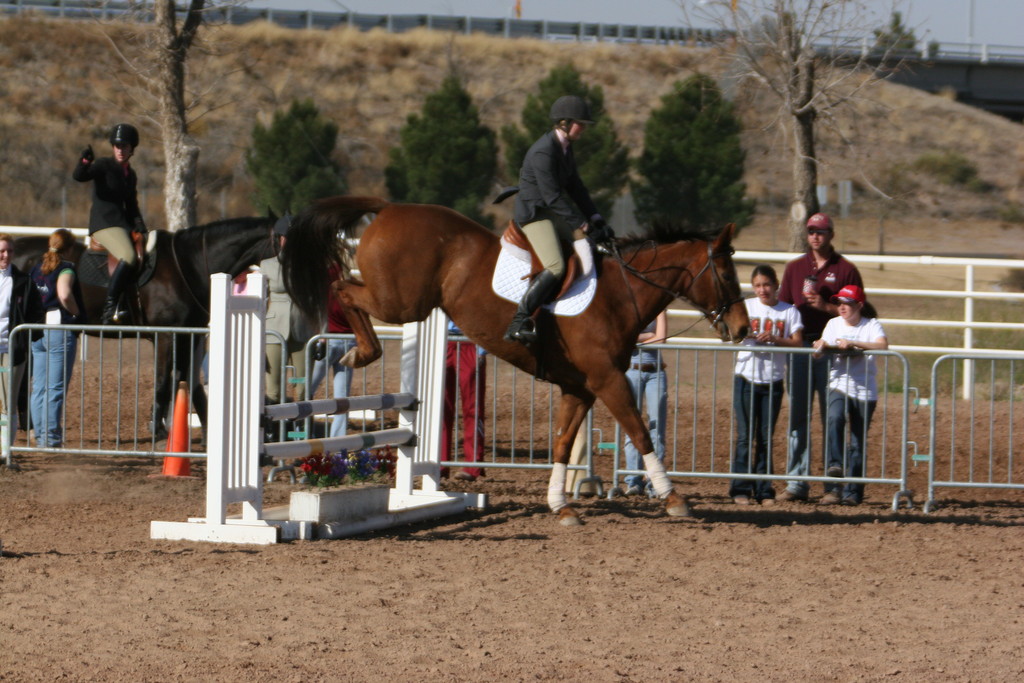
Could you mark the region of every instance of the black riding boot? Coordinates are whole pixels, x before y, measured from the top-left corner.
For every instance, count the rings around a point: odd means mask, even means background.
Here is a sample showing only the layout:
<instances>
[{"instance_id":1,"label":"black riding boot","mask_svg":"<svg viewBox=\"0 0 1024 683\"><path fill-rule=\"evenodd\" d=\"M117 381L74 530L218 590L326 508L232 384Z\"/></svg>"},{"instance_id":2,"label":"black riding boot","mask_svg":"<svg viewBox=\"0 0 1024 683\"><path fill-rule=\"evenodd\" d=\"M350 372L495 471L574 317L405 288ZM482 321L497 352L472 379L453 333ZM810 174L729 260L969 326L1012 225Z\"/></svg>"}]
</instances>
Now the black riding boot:
<instances>
[{"instance_id":1,"label":"black riding boot","mask_svg":"<svg viewBox=\"0 0 1024 683\"><path fill-rule=\"evenodd\" d=\"M519 342L525 344L532 344L538 340L532 315L537 309L555 295L560 280L552 273L545 269L538 274L530 284L521 301L509 327L504 336L506 340Z\"/></svg>"},{"instance_id":2,"label":"black riding boot","mask_svg":"<svg viewBox=\"0 0 1024 683\"><path fill-rule=\"evenodd\" d=\"M119 316L118 305L121 297L132 274L131 269L125 261L120 260L110 277L108 287L107 298L103 310L101 324L114 324L119 322Z\"/></svg>"}]
</instances>

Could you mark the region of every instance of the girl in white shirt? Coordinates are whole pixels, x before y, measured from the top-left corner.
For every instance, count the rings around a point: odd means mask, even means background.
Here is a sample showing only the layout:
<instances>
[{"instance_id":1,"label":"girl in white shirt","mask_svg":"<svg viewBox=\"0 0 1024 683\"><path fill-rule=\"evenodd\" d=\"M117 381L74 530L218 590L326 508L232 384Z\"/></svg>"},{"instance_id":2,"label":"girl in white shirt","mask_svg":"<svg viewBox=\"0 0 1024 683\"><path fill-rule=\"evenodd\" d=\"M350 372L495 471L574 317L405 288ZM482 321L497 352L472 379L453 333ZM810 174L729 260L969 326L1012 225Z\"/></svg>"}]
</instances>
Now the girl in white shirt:
<instances>
[{"instance_id":1,"label":"girl in white shirt","mask_svg":"<svg viewBox=\"0 0 1024 683\"><path fill-rule=\"evenodd\" d=\"M886 350L888 345L884 330L876 318L864 316L866 298L862 289L855 285L848 285L840 290L831 300L839 306L839 316L828 321L820 339L813 344L819 358L827 348L835 352L830 363L829 387L826 426L826 476L838 477L862 477L864 468L864 444L877 401L876 371L874 358L862 355L864 350ZM819 502L824 505L838 504L859 505L863 500L864 485L855 483L825 485L826 494ZM849 442L844 444L847 419L850 425Z\"/></svg>"},{"instance_id":2,"label":"girl in white shirt","mask_svg":"<svg viewBox=\"0 0 1024 683\"><path fill-rule=\"evenodd\" d=\"M755 297L744 300L753 332L741 343L751 349L737 353L735 369L733 407L736 424L736 442L731 472L739 474L770 474L772 470L768 449L781 406L786 363L785 354L753 349L766 346L801 347L803 323L798 310L790 304L779 301L777 295L779 283L776 273L770 265L762 264L754 268L751 279ZM736 504L747 505L753 499L765 506L774 504L775 492L769 480L733 479L728 492ZM754 458L750 458L750 443L754 442Z\"/></svg>"}]
</instances>

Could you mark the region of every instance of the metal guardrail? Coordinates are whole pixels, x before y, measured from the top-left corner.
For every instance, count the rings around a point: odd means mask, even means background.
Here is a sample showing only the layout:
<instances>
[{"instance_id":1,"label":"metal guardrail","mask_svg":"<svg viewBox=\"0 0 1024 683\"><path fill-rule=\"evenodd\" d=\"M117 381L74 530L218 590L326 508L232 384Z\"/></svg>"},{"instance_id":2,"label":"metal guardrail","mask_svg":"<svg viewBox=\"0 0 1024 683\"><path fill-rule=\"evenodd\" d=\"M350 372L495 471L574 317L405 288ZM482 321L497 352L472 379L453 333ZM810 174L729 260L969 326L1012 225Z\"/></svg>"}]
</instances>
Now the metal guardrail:
<instances>
[{"instance_id":1,"label":"metal guardrail","mask_svg":"<svg viewBox=\"0 0 1024 683\"><path fill-rule=\"evenodd\" d=\"M239 25L257 21L267 21L291 29L329 29L346 26L365 31L377 29L398 33L424 28L469 34L477 32L508 38L533 38L547 40L595 41L710 46L728 38L732 34L718 29L614 23L576 22L423 14L367 14L338 11L311 11L249 8L244 6L213 7L206 10L208 21ZM151 20L151 14L123 1L69 0L19 0L0 4L0 14L35 12L48 16L75 19L111 19L131 13L142 21ZM984 63L1024 63L1024 47L975 43L922 41L915 49L889 54L893 58ZM883 52L875 49L872 38L858 37L818 43L814 47L820 54L874 56L882 56Z\"/></svg>"},{"instance_id":2,"label":"metal guardrail","mask_svg":"<svg viewBox=\"0 0 1024 683\"><path fill-rule=\"evenodd\" d=\"M932 368L929 431L929 452L913 455L914 461L928 461L928 492L924 507L926 514L934 511L938 504L936 491L941 488L978 489L1024 491L1024 471L1021 467L1022 445L1024 432L1024 352L987 356L966 353L945 355L936 360ZM964 381L971 383L974 388L968 402L958 402L956 398L957 370L961 361L965 361ZM943 386L941 368L949 364L948 385Z\"/></svg>"}]
</instances>

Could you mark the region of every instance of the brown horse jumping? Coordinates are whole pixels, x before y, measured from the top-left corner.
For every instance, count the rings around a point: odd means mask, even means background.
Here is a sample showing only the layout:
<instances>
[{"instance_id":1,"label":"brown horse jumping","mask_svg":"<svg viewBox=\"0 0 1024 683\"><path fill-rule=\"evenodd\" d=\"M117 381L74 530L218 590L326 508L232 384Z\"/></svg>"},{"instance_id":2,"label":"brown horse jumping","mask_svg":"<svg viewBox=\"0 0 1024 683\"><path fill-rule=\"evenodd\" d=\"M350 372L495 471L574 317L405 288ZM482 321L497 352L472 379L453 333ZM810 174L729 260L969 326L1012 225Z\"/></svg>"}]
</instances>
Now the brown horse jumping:
<instances>
[{"instance_id":1,"label":"brown horse jumping","mask_svg":"<svg viewBox=\"0 0 1024 683\"><path fill-rule=\"evenodd\" d=\"M516 306L493 293L490 281L500 248L498 237L473 221L449 209L430 205L394 204L374 197L337 197L319 201L294 219L282 257L285 280L295 303L312 319L321 319L329 268L338 264L347 274L350 262L342 235L353 236L353 229L365 214L377 214L363 233L354 257L363 282L345 276L333 285L358 342L344 362L358 368L378 358L382 350L369 316L393 325L425 320L435 307L440 307L474 343L519 368L560 386L561 394L547 503L565 525L579 523L578 515L567 503L564 487L571 446L578 430L595 399L599 397L644 455L645 469L670 516L689 515L686 500L675 492L653 450L651 438L637 409L624 374L639 332L676 298L688 301L704 314L724 339L738 341L746 335L749 323L731 255L734 226L728 225L715 240L686 238L662 244L652 242L622 247L622 260L604 257L599 264L599 279L594 300L584 312L571 318L540 313L537 323L540 346L535 349L502 338Z\"/></svg>"}]
</instances>

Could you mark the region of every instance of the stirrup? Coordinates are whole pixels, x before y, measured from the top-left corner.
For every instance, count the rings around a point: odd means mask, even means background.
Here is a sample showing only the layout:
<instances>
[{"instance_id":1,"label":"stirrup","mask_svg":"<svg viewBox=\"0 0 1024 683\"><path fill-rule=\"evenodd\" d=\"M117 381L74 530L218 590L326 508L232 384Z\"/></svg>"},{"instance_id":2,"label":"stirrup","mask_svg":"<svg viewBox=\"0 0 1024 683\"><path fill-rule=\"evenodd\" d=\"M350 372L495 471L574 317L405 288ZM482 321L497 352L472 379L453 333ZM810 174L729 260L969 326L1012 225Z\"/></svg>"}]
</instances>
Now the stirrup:
<instances>
[{"instance_id":1,"label":"stirrup","mask_svg":"<svg viewBox=\"0 0 1024 683\"><path fill-rule=\"evenodd\" d=\"M520 320L513 320L505 334L505 339L511 341L516 341L523 344L532 344L537 342L538 336L533 318L528 316Z\"/></svg>"}]
</instances>

